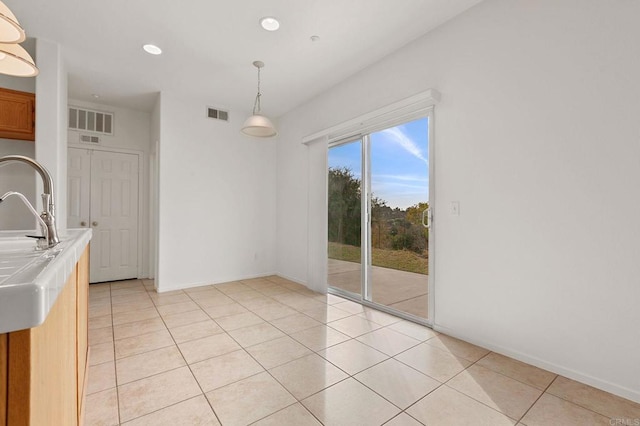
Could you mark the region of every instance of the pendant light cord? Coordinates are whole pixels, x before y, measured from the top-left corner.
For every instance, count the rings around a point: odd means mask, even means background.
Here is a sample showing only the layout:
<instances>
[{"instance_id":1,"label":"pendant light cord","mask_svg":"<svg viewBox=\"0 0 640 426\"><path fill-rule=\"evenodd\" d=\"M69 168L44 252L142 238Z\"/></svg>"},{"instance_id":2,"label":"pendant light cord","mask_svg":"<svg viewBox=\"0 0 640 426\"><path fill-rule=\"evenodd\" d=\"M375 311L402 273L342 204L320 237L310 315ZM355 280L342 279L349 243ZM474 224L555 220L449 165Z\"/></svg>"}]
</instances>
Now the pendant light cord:
<instances>
[{"instance_id":1,"label":"pendant light cord","mask_svg":"<svg viewBox=\"0 0 640 426\"><path fill-rule=\"evenodd\" d=\"M261 84L260 75L260 68L262 67L257 67L258 71L258 89L255 101L254 103L253 114L254 115L261 112L261 99L260 82Z\"/></svg>"}]
</instances>

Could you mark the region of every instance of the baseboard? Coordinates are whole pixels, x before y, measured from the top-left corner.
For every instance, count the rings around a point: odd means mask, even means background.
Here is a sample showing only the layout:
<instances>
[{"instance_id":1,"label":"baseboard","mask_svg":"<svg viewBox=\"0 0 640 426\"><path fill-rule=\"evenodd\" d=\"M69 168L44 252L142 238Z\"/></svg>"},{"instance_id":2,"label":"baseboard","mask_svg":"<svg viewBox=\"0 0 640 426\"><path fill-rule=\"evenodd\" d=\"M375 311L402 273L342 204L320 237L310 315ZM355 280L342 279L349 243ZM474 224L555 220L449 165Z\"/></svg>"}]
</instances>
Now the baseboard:
<instances>
[{"instance_id":1,"label":"baseboard","mask_svg":"<svg viewBox=\"0 0 640 426\"><path fill-rule=\"evenodd\" d=\"M304 286L308 288L308 287L307 283L294 278L293 278L281 273L276 273L273 275L277 275L277 276L282 278L293 282Z\"/></svg>"},{"instance_id":2,"label":"baseboard","mask_svg":"<svg viewBox=\"0 0 640 426\"><path fill-rule=\"evenodd\" d=\"M165 287L159 290L157 288L158 293L163 293L171 291L207 286L221 284L235 281L239 281L258 278L269 277L267 276L278 275L274 272L266 272L257 274L232 277L227 277L203 282L181 283L176 285Z\"/></svg>"},{"instance_id":3,"label":"baseboard","mask_svg":"<svg viewBox=\"0 0 640 426\"><path fill-rule=\"evenodd\" d=\"M496 345L490 342L484 341L463 333L459 333L454 330L434 324L433 329L437 331L487 349L500 354L563 376L579 382L630 400L635 402L640 403L640 390L635 390L609 382L573 369L568 367L556 364L500 345Z\"/></svg>"}]
</instances>

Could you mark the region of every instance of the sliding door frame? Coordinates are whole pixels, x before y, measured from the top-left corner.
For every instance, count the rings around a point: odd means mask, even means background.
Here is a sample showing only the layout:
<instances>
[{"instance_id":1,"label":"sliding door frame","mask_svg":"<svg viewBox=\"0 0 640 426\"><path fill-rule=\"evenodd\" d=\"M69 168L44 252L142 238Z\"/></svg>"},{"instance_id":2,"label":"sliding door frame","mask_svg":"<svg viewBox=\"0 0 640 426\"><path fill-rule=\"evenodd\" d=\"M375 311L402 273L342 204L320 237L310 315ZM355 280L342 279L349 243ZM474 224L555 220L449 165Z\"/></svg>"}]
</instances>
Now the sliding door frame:
<instances>
[{"instance_id":1,"label":"sliding door frame","mask_svg":"<svg viewBox=\"0 0 640 426\"><path fill-rule=\"evenodd\" d=\"M328 149L360 140L361 144L361 168L362 172L361 185L361 292L359 295L328 285L328 292L413 322L432 327L434 321L435 307L435 243L433 223L433 213L435 206L435 142L434 107L428 108L387 121L382 120L376 125L369 126L363 131L333 139L329 139ZM430 208L429 219L428 262L428 318L424 318L401 311L373 301L372 296L372 284L370 280L372 271L371 224L371 201L372 197L371 166L371 142L370 135L375 132L394 127L421 118L427 118L428 124L429 192L428 202Z\"/></svg>"}]
</instances>

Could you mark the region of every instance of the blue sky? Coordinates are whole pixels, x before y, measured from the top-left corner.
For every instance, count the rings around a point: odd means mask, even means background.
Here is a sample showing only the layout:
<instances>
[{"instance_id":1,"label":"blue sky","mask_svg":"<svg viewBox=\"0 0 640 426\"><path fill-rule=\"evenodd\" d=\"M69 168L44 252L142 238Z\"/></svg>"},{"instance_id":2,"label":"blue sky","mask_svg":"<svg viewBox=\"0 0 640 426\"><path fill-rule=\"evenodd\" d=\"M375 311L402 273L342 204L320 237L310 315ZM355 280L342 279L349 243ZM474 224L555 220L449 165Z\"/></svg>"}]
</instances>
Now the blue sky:
<instances>
[{"instance_id":1,"label":"blue sky","mask_svg":"<svg viewBox=\"0 0 640 426\"><path fill-rule=\"evenodd\" d=\"M424 118L371 134L371 150L372 188L374 195L386 201L390 207L398 207L404 209L415 204L428 201L428 118ZM357 178L361 178L361 152L360 143L349 143L329 150L329 167L349 167Z\"/></svg>"}]
</instances>

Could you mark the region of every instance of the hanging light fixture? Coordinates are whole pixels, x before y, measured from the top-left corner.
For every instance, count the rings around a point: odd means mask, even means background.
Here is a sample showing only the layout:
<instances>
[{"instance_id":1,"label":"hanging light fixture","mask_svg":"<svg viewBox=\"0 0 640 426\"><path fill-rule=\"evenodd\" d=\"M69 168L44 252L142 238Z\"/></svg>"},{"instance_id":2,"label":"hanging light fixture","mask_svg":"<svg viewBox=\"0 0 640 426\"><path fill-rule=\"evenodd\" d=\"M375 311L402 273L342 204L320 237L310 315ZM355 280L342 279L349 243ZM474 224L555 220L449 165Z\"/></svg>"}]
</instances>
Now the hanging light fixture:
<instances>
[{"instance_id":1,"label":"hanging light fixture","mask_svg":"<svg viewBox=\"0 0 640 426\"><path fill-rule=\"evenodd\" d=\"M0 73L20 77L33 77L38 75L39 71L34 62L34 61L27 51L18 44L12 44L0 43Z\"/></svg>"},{"instance_id":2,"label":"hanging light fixture","mask_svg":"<svg viewBox=\"0 0 640 426\"><path fill-rule=\"evenodd\" d=\"M241 130L246 135L258 137L271 137L276 135L277 131L271 121L265 116L261 114L261 103L260 80L260 70L264 67L264 63L261 61L254 61L253 64L258 70L258 89L253 108L253 115L248 118L244 123Z\"/></svg>"},{"instance_id":3,"label":"hanging light fixture","mask_svg":"<svg viewBox=\"0 0 640 426\"><path fill-rule=\"evenodd\" d=\"M0 43L20 43L24 41L26 37L25 31L24 30L19 23L16 17L4 3L0 1Z\"/></svg>"},{"instance_id":4,"label":"hanging light fixture","mask_svg":"<svg viewBox=\"0 0 640 426\"><path fill-rule=\"evenodd\" d=\"M0 0L0 73L13 76L26 77L31 77L36 76L39 72L34 61L28 52L18 44L25 40L26 36L25 32L18 22L16 17L4 3Z\"/></svg>"}]
</instances>

